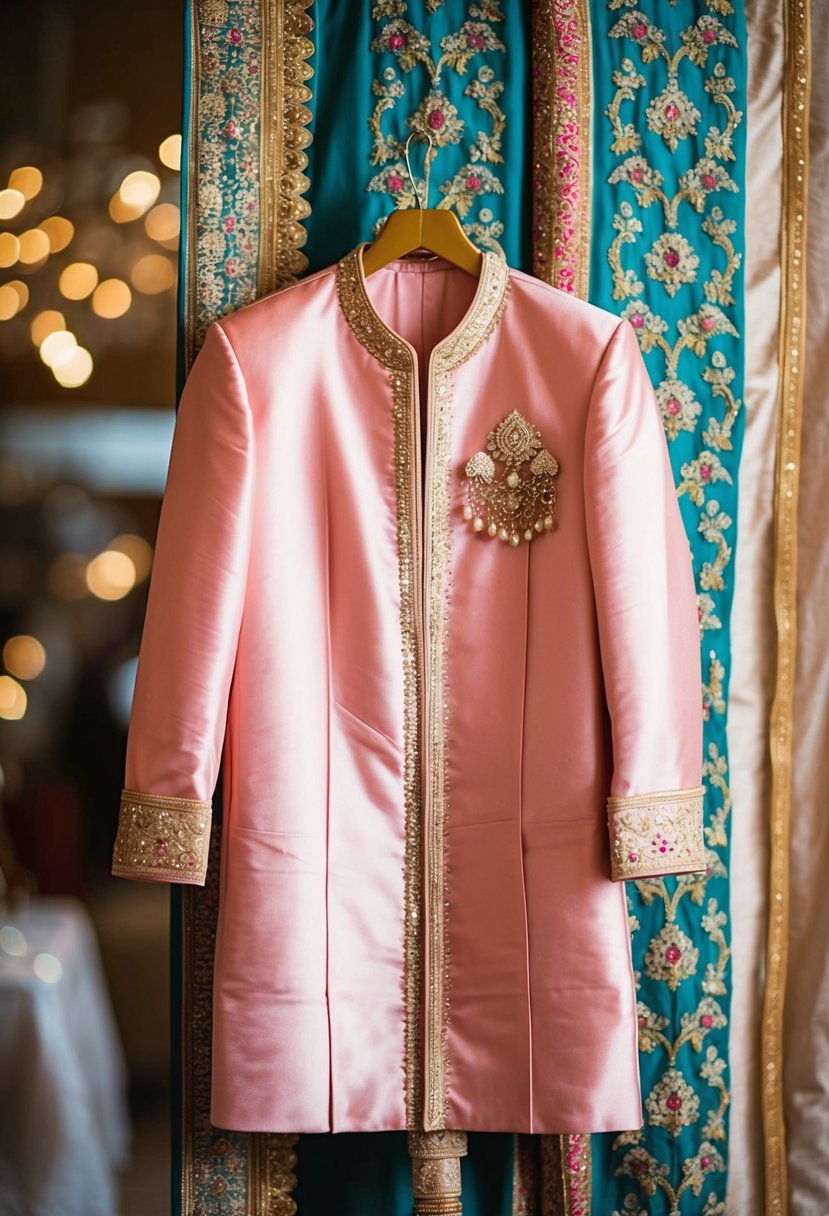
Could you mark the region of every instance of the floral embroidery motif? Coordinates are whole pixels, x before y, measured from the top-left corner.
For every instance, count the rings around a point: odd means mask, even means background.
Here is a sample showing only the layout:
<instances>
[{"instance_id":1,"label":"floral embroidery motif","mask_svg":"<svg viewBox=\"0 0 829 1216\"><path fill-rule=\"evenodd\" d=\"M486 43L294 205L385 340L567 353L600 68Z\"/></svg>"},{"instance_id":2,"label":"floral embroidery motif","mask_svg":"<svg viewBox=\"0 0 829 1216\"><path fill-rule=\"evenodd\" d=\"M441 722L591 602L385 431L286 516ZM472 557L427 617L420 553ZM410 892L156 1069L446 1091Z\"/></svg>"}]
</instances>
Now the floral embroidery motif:
<instances>
[{"instance_id":1,"label":"floral embroidery motif","mask_svg":"<svg viewBox=\"0 0 829 1216\"><path fill-rule=\"evenodd\" d=\"M688 936L674 923L668 922L651 941L644 960L646 974L653 980L666 982L671 991L676 991L682 981L696 973L699 957L699 951Z\"/></svg>"},{"instance_id":2,"label":"floral embroidery motif","mask_svg":"<svg viewBox=\"0 0 829 1216\"><path fill-rule=\"evenodd\" d=\"M211 802L159 796L124 790L122 795L118 830L114 848L113 873L122 877L143 878L202 884L205 878L211 816Z\"/></svg>"},{"instance_id":3,"label":"floral embroidery motif","mask_svg":"<svg viewBox=\"0 0 829 1216\"><path fill-rule=\"evenodd\" d=\"M663 1075L647 1097L645 1105L652 1124L666 1127L672 1136L677 1136L683 1128L699 1120L700 1099L678 1070L670 1069Z\"/></svg>"},{"instance_id":4,"label":"floral embroidery motif","mask_svg":"<svg viewBox=\"0 0 829 1216\"><path fill-rule=\"evenodd\" d=\"M400 121L391 129L383 129L405 104L405 126L433 142L432 158L447 147L463 147L466 164L437 186L442 196L438 208L455 208L468 235L482 247L502 253L497 239L503 234L503 225L485 205L474 218L471 211L487 194L504 194L503 182L489 166L501 165L505 116L498 103L504 87L489 63L480 64L463 91L489 120L489 129L471 130L448 95L455 78L468 78L482 55L501 55L507 50L495 27L505 19L497 4L487 0L468 4L469 18L454 32L442 37L436 54L429 36L406 19L408 4L403 0L382 0L372 8L372 18L382 23L371 43L371 51L392 56L395 66L387 65L371 87L377 101L368 123L372 136L371 164L383 167L393 160L394 166L371 177L365 189L388 195L397 208L408 208L426 202L423 181L417 180L417 196L411 188L402 157L406 134ZM417 93L416 86L425 75L427 91ZM427 11L434 12L441 4L427 0Z\"/></svg>"},{"instance_id":5,"label":"floral embroidery motif","mask_svg":"<svg viewBox=\"0 0 829 1216\"><path fill-rule=\"evenodd\" d=\"M706 864L702 833L702 810L703 786L693 789L660 793L637 797L608 799L608 813L611 843L612 876L614 880L635 878L668 872L705 870Z\"/></svg>"},{"instance_id":6,"label":"floral embroidery motif","mask_svg":"<svg viewBox=\"0 0 829 1216\"><path fill-rule=\"evenodd\" d=\"M542 444L540 432L515 409L488 435L487 450L475 453L465 465L467 496L464 516L474 532L484 533L516 547L555 527L556 497L555 478L559 471L558 461ZM496 460L506 466L503 476L495 480ZM524 465L528 466L525 475L521 470Z\"/></svg>"}]
</instances>

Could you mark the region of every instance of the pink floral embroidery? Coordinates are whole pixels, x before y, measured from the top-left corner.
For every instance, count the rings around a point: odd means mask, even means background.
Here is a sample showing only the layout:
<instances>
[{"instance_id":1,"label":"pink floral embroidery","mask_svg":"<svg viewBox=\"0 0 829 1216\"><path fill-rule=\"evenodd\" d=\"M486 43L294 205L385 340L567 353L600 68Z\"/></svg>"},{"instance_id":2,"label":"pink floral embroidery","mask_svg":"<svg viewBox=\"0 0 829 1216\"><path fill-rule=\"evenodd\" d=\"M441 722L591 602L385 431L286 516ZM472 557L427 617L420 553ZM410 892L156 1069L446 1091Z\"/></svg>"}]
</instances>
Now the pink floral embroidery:
<instances>
[{"instance_id":1,"label":"pink floral embroidery","mask_svg":"<svg viewBox=\"0 0 829 1216\"><path fill-rule=\"evenodd\" d=\"M242 43L243 39L242 35L239 29L234 27L229 32L228 38L230 43L235 46L238 46Z\"/></svg>"},{"instance_id":2,"label":"pink floral embroidery","mask_svg":"<svg viewBox=\"0 0 829 1216\"><path fill-rule=\"evenodd\" d=\"M445 125L445 116L442 111L437 109L430 111L428 117L428 125L434 130L439 130Z\"/></svg>"}]
</instances>

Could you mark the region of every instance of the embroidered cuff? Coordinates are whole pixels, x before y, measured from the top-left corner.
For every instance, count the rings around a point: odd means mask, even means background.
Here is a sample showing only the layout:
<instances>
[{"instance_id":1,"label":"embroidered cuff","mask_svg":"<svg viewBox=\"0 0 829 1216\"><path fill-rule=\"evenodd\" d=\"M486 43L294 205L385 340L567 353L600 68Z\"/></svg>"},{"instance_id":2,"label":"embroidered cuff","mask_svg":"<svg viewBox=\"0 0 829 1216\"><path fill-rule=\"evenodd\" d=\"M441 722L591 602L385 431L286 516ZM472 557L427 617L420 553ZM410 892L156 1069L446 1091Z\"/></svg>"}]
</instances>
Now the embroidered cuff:
<instances>
[{"instance_id":1,"label":"embroidered cuff","mask_svg":"<svg viewBox=\"0 0 829 1216\"><path fill-rule=\"evenodd\" d=\"M124 790L122 794L119 823L114 849L112 873L117 876L148 881L176 882L203 885L205 880L212 808L210 802L153 795Z\"/></svg>"},{"instance_id":2,"label":"embroidered cuff","mask_svg":"<svg viewBox=\"0 0 829 1216\"><path fill-rule=\"evenodd\" d=\"M706 862L702 829L703 791L703 786L690 789L658 792L636 797L609 798L607 806L611 849L612 880L617 881L704 871Z\"/></svg>"}]
</instances>

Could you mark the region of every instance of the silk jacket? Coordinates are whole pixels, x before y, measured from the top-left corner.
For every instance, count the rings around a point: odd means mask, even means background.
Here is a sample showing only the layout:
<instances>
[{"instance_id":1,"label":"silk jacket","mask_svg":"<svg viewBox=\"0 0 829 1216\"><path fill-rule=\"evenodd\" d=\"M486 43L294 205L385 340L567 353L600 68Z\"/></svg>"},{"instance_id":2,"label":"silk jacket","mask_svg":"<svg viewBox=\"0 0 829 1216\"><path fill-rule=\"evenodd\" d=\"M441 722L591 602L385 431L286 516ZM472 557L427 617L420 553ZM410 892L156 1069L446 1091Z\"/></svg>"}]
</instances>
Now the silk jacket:
<instances>
[{"instance_id":1,"label":"silk jacket","mask_svg":"<svg viewBox=\"0 0 829 1216\"><path fill-rule=\"evenodd\" d=\"M338 264L213 324L181 398L135 690L114 873L134 879L203 883L213 794L223 756L222 874L214 985L213 1123L230 1129L294 1132L446 1128L556 1133L627 1129L641 1125L636 1009L623 880L703 869L699 634L692 569L655 399L630 324L509 268L488 252L478 281L442 261L395 262L366 281L359 248Z\"/></svg>"}]
</instances>

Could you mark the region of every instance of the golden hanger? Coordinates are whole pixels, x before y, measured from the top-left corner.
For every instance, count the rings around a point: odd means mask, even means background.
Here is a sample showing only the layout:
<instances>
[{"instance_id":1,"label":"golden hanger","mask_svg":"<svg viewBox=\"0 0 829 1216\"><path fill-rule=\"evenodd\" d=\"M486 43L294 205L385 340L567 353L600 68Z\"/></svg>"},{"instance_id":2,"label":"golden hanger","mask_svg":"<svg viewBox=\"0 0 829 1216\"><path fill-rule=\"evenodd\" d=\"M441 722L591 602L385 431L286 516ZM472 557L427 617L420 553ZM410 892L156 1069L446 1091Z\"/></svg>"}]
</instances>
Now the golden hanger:
<instances>
[{"instance_id":1,"label":"golden hanger","mask_svg":"<svg viewBox=\"0 0 829 1216\"><path fill-rule=\"evenodd\" d=\"M409 156L409 144L419 134L413 131L407 138L404 149L406 166L417 202L416 208L394 210L386 220L375 241L363 251L363 270L366 277L393 261L422 248L449 261L473 276L480 277L483 257L481 252L466 235L454 211L447 209L428 209L429 178L434 147L431 135L424 133L429 145L425 162L425 181L426 205L424 209L412 171Z\"/></svg>"}]
</instances>

